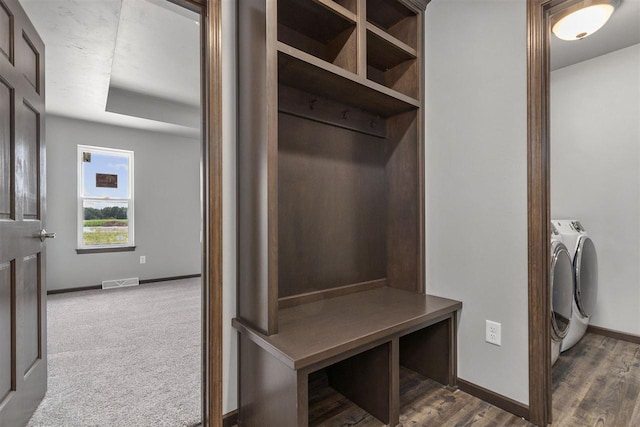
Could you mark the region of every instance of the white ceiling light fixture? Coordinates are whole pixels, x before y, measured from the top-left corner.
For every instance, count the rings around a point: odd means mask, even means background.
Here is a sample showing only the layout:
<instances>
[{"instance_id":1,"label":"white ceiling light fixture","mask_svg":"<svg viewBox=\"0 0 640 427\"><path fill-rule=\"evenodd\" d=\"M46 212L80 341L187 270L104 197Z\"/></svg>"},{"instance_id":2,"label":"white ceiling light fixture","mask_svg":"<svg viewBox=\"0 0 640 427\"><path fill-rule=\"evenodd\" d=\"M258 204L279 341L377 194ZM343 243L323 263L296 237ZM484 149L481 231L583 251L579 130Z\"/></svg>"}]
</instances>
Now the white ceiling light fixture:
<instances>
[{"instance_id":1,"label":"white ceiling light fixture","mask_svg":"<svg viewBox=\"0 0 640 427\"><path fill-rule=\"evenodd\" d=\"M584 0L572 6L553 16L551 20L552 32L560 39L569 41L582 39L594 33L604 26L620 3L620 0Z\"/></svg>"}]
</instances>

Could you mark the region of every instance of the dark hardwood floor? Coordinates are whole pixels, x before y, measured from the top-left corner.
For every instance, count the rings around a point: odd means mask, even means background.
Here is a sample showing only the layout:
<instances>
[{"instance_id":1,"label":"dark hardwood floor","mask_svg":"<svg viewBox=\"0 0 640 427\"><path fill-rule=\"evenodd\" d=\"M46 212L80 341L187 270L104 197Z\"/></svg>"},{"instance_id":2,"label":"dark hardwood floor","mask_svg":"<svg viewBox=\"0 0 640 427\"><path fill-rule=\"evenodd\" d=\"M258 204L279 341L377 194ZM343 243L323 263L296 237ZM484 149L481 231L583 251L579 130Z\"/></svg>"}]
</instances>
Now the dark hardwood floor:
<instances>
[{"instance_id":1,"label":"dark hardwood floor","mask_svg":"<svg viewBox=\"0 0 640 427\"><path fill-rule=\"evenodd\" d=\"M400 420L404 427L433 426L514 426L532 426L528 422L487 403L473 397L461 391L450 392L439 384L407 369L401 368L401 389L402 403ZM368 427L379 427L385 425L329 387L326 376L318 375L310 383L310 427L345 427L349 426Z\"/></svg>"},{"instance_id":2,"label":"dark hardwood floor","mask_svg":"<svg viewBox=\"0 0 640 427\"><path fill-rule=\"evenodd\" d=\"M553 405L554 425L565 427L633 427L640 426L640 345L588 333L575 347L562 354L553 370Z\"/></svg>"}]
</instances>

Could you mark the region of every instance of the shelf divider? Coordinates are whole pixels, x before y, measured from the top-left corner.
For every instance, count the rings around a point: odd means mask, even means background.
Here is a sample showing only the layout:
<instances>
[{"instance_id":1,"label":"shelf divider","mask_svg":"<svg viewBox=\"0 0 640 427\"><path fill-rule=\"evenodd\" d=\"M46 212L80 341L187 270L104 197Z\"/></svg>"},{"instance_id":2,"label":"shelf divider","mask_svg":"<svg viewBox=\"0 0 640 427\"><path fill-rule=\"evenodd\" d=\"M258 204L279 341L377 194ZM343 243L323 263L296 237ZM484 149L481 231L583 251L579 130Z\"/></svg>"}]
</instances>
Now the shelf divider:
<instances>
[{"instance_id":1,"label":"shelf divider","mask_svg":"<svg viewBox=\"0 0 640 427\"><path fill-rule=\"evenodd\" d=\"M367 28L366 11L367 4L366 0L357 0L358 21L356 30L357 32L357 62L358 60L357 74L362 77L367 78L367 39L366 26Z\"/></svg>"}]
</instances>

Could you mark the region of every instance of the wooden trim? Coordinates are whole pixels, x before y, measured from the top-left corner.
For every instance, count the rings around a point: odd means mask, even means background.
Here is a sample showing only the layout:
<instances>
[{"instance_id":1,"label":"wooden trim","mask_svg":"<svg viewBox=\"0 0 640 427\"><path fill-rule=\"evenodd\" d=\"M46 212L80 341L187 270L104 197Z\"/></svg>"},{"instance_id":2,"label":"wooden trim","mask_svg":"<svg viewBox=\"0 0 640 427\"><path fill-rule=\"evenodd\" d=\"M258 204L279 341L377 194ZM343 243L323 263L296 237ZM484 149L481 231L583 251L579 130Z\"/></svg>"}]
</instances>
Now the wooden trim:
<instances>
[{"instance_id":1,"label":"wooden trim","mask_svg":"<svg viewBox=\"0 0 640 427\"><path fill-rule=\"evenodd\" d=\"M417 13L421 11L425 11L427 6L431 0L399 0L402 4Z\"/></svg>"},{"instance_id":2,"label":"wooden trim","mask_svg":"<svg viewBox=\"0 0 640 427\"><path fill-rule=\"evenodd\" d=\"M425 128L426 94L425 37L425 16L423 12L417 17L418 21L418 25L417 52L423 52L419 55L418 92L418 97L420 100L420 110L423 114L418 114L418 140L416 157L418 162L418 183L417 187L418 193L417 199L418 203L417 209L418 221L417 239L418 257L416 264L418 267L418 272L417 277L418 281L417 292L421 294L426 294L426 178L425 174L426 162L426 135ZM457 360L454 366L457 366Z\"/></svg>"},{"instance_id":3,"label":"wooden trim","mask_svg":"<svg viewBox=\"0 0 640 427\"><path fill-rule=\"evenodd\" d=\"M356 49L357 57L357 70L356 74L363 78L367 78L367 32L366 28L367 24L366 15L366 9L367 7L366 0L357 0L357 51Z\"/></svg>"},{"instance_id":4,"label":"wooden trim","mask_svg":"<svg viewBox=\"0 0 640 427\"><path fill-rule=\"evenodd\" d=\"M238 422L238 410L235 410L228 413L223 416L223 427L232 427L237 426Z\"/></svg>"},{"instance_id":5,"label":"wooden trim","mask_svg":"<svg viewBox=\"0 0 640 427\"><path fill-rule=\"evenodd\" d=\"M389 392L388 396L389 408L389 425L401 425L399 421L400 417L400 341L399 337L394 337L389 343L388 376L389 374Z\"/></svg>"},{"instance_id":6,"label":"wooden trim","mask_svg":"<svg viewBox=\"0 0 640 427\"><path fill-rule=\"evenodd\" d=\"M268 101L266 118L267 136L266 156L267 160L267 240L268 244L267 263L267 330L268 334L276 334L278 330L278 285L279 281L278 222L278 137L278 93L279 79L277 47L278 43L278 14L276 1L267 1L266 8L266 98Z\"/></svg>"},{"instance_id":7,"label":"wooden trim","mask_svg":"<svg viewBox=\"0 0 640 427\"><path fill-rule=\"evenodd\" d=\"M90 254L105 253L126 252L131 251L135 251L136 246L128 246L124 247L116 247L106 248L84 249L76 249L76 254Z\"/></svg>"},{"instance_id":8,"label":"wooden trim","mask_svg":"<svg viewBox=\"0 0 640 427\"><path fill-rule=\"evenodd\" d=\"M202 74L203 78L202 96L203 100L203 133L205 137L202 150L203 174L203 201L204 234L203 251L203 303L202 388L202 427L223 427L222 401L223 397L222 336L222 314L223 310L222 273L222 135L222 0L206 0L206 6L201 7L202 48L204 53Z\"/></svg>"},{"instance_id":9,"label":"wooden trim","mask_svg":"<svg viewBox=\"0 0 640 427\"><path fill-rule=\"evenodd\" d=\"M449 371L448 386L452 389L458 388L458 382L459 380L457 370L458 352L457 337L458 313L457 311L452 314L450 319L448 320L449 324L449 340L450 344L449 365Z\"/></svg>"},{"instance_id":10,"label":"wooden trim","mask_svg":"<svg viewBox=\"0 0 640 427\"><path fill-rule=\"evenodd\" d=\"M139 283L142 284L179 280L201 277L202 275L198 273L198 274L185 275L179 276L157 278L140 280ZM50 295L81 291L102 289L102 285L92 285L88 286L70 288L49 290L48 290L46 295Z\"/></svg>"},{"instance_id":11,"label":"wooden trim","mask_svg":"<svg viewBox=\"0 0 640 427\"><path fill-rule=\"evenodd\" d=\"M587 333L591 333L620 340L630 342L636 344L640 344L640 336L609 329L597 326L589 325L587 329Z\"/></svg>"},{"instance_id":12,"label":"wooden trim","mask_svg":"<svg viewBox=\"0 0 640 427\"><path fill-rule=\"evenodd\" d=\"M548 104L545 100L544 86L548 75L548 64L545 47L548 40L545 30L544 7L545 0L527 0L527 18L528 40L527 47L528 61L527 82L528 95L527 128L528 178L528 261L529 349L529 409L530 421L539 426L545 426L551 422L551 376L549 294L549 191L548 129L543 127L544 119L548 113Z\"/></svg>"},{"instance_id":13,"label":"wooden trim","mask_svg":"<svg viewBox=\"0 0 640 427\"><path fill-rule=\"evenodd\" d=\"M204 16L203 10L206 10L207 4L207 0L168 0L168 1L183 7L187 9L200 14Z\"/></svg>"},{"instance_id":14,"label":"wooden trim","mask_svg":"<svg viewBox=\"0 0 640 427\"><path fill-rule=\"evenodd\" d=\"M140 280L139 283L142 284L161 282L168 281L181 280L193 278L197 278L203 276L199 273L195 274L176 276L159 278L149 279Z\"/></svg>"},{"instance_id":15,"label":"wooden trim","mask_svg":"<svg viewBox=\"0 0 640 427\"><path fill-rule=\"evenodd\" d=\"M102 289L102 285L93 285L89 286L80 287L61 289L47 290L47 295L51 295L67 293L91 290L97 290Z\"/></svg>"},{"instance_id":16,"label":"wooden trim","mask_svg":"<svg viewBox=\"0 0 640 427\"><path fill-rule=\"evenodd\" d=\"M528 99L527 122L527 154L528 253L529 363L529 403L530 421L539 426L547 426L552 420L551 342L549 275L550 269L550 158L549 81L550 77L549 16L575 3L578 0L527 0L527 91Z\"/></svg>"},{"instance_id":17,"label":"wooden trim","mask_svg":"<svg viewBox=\"0 0 640 427\"><path fill-rule=\"evenodd\" d=\"M529 407L521 403L499 394L484 388L460 378L458 378L458 385L461 390L467 393L491 404L515 415L522 418L529 419Z\"/></svg>"},{"instance_id":18,"label":"wooden trim","mask_svg":"<svg viewBox=\"0 0 640 427\"><path fill-rule=\"evenodd\" d=\"M333 298L386 286L387 282L386 278L376 280L350 285L319 291L311 292L303 294L280 298L278 304L280 309L283 309L322 300Z\"/></svg>"}]
</instances>

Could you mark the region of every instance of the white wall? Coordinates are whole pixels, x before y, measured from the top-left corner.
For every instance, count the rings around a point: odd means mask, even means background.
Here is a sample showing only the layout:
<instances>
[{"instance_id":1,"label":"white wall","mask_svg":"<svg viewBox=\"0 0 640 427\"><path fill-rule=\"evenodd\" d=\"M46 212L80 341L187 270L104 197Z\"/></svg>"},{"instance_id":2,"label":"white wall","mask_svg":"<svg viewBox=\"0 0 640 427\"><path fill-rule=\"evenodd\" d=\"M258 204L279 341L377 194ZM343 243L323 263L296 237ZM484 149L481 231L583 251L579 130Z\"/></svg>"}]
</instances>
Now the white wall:
<instances>
[{"instance_id":1,"label":"white wall","mask_svg":"<svg viewBox=\"0 0 640 427\"><path fill-rule=\"evenodd\" d=\"M640 44L554 71L551 75L551 213L553 219L579 219L593 239L598 254L599 274L598 302L591 322L595 325L628 333L640 335Z\"/></svg>"},{"instance_id":2,"label":"white wall","mask_svg":"<svg viewBox=\"0 0 640 427\"><path fill-rule=\"evenodd\" d=\"M51 290L98 285L104 280L138 277L142 280L201 273L200 224L200 144L198 140L71 119L49 115L46 122L47 166L47 209L46 226L48 230L57 233L57 238L47 242L46 287ZM97 254L76 254L77 232L77 144L134 150L135 154L135 251ZM147 256L146 264L141 265L138 260L141 255Z\"/></svg>"},{"instance_id":3,"label":"white wall","mask_svg":"<svg viewBox=\"0 0 640 427\"><path fill-rule=\"evenodd\" d=\"M236 315L236 279L237 267L236 256L237 252L236 243L236 109L236 0L222 0L222 7L223 20L222 25L222 68L223 91L222 95L223 115L223 414L237 409L237 385L238 381L237 356L237 332L231 325L231 319Z\"/></svg>"},{"instance_id":4,"label":"white wall","mask_svg":"<svg viewBox=\"0 0 640 427\"><path fill-rule=\"evenodd\" d=\"M458 374L460 378L528 405L527 205L526 58L526 0L433 0L426 10L426 109L427 293L462 300L463 306L459 322ZM502 347L485 343L485 319L502 323Z\"/></svg>"}]
</instances>

